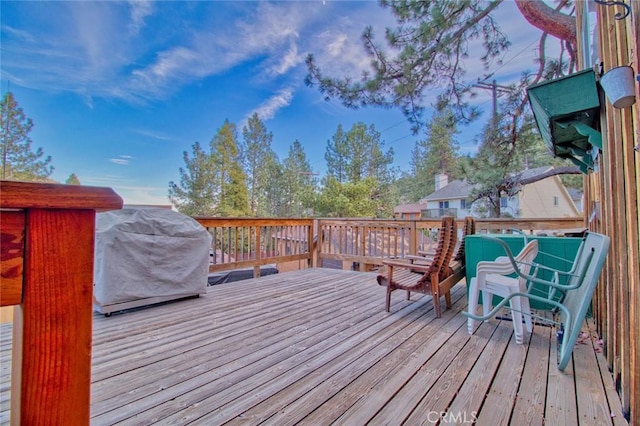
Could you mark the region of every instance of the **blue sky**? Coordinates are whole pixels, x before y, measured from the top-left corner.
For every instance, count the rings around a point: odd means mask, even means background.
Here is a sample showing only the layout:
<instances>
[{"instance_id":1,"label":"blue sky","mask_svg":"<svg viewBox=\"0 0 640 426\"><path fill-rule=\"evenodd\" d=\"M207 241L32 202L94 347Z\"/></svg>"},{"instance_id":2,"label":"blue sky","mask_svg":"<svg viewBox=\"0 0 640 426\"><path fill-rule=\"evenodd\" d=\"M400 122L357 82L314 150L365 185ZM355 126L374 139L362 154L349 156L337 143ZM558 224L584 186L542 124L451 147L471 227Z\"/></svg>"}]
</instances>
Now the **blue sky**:
<instances>
[{"instance_id":1,"label":"blue sky","mask_svg":"<svg viewBox=\"0 0 640 426\"><path fill-rule=\"evenodd\" d=\"M184 165L183 151L190 151L194 141L206 145L227 118L241 129L248 117L257 111L274 137L272 147L283 160L293 140L301 141L315 173L325 173L324 151L339 124L348 129L357 121L375 125L387 147L395 149L395 165L407 171L410 153L416 140L400 111L371 108L350 110L333 101L325 102L318 90L304 85L306 55L313 52L320 66L335 76L358 75L368 64L359 36L366 25L372 25L381 41L385 26L393 25L392 15L373 1L341 1L321 0L266 2L244 1L155 2L75 1L1 1L1 92L12 91L24 112L35 124L31 137L34 145L53 157L54 179L63 183L71 173L76 173L84 185L113 187L128 204L167 204L168 181L179 180L178 168ZM513 44L494 70L499 85L516 81L523 71L535 69L534 57L540 32L524 21L513 3L508 0L498 9L498 22ZM462 153L474 152L481 122L461 129L459 139ZM475 81L486 73L473 53L466 65L469 81ZM480 90L474 102L488 110L491 106L490 93ZM481 46L470 45L472 50L481 54Z\"/></svg>"}]
</instances>

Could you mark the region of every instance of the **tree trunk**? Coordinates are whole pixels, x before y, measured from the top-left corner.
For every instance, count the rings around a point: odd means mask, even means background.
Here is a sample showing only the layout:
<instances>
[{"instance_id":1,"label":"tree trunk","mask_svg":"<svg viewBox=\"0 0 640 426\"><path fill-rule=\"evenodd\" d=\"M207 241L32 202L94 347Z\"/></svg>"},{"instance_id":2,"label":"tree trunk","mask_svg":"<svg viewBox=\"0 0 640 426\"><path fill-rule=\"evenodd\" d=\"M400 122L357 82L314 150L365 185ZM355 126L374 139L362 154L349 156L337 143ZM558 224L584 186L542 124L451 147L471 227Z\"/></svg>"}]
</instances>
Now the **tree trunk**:
<instances>
[{"instance_id":1,"label":"tree trunk","mask_svg":"<svg viewBox=\"0 0 640 426\"><path fill-rule=\"evenodd\" d=\"M576 24L575 17L567 15L550 7L541 0L514 0L521 13L530 24L562 40L569 42L575 50L576 44Z\"/></svg>"}]
</instances>

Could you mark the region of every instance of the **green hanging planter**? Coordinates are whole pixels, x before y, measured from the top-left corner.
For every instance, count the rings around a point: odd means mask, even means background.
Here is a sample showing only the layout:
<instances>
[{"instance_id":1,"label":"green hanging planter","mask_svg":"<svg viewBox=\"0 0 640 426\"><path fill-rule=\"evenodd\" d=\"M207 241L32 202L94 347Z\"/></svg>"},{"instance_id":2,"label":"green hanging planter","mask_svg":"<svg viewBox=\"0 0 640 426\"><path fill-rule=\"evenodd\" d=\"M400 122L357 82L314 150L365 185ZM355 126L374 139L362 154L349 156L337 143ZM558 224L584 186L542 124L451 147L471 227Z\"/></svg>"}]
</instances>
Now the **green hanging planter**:
<instances>
[{"instance_id":1,"label":"green hanging planter","mask_svg":"<svg viewBox=\"0 0 640 426\"><path fill-rule=\"evenodd\" d=\"M602 140L600 130L600 102L595 73L591 68L560 78L543 82L527 87L528 97L540 134L555 156L569 159L580 168L584 174L593 169L593 162L602 146Z\"/></svg>"}]
</instances>

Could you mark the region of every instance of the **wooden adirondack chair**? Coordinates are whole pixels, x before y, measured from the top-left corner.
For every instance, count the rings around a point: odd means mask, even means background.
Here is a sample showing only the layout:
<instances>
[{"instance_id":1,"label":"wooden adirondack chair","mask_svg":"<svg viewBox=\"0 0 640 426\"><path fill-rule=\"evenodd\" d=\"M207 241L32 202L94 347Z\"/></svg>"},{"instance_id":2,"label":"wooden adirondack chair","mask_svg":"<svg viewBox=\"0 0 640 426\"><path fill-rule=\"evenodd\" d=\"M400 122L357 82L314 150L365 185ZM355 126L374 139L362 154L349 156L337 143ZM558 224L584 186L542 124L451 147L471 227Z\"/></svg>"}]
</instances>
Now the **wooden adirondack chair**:
<instances>
[{"instance_id":1,"label":"wooden adirondack chair","mask_svg":"<svg viewBox=\"0 0 640 426\"><path fill-rule=\"evenodd\" d=\"M453 282L447 278L454 276L454 270L449 266L456 244L456 225L453 217L443 217L441 226L439 230L437 248L430 263L426 264L415 263L412 259L406 260L386 260L382 263L388 267L388 275L378 275L377 280L380 285L387 287L386 302L386 311L390 312L391 293L395 290L407 290L407 301L412 291L432 295L436 317L441 317L440 296L444 295L447 308L451 307L450 289L457 281ZM394 278L394 272L395 268L403 270Z\"/></svg>"},{"instance_id":2,"label":"wooden adirondack chair","mask_svg":"<svg viewBox=\"0 0 640 426\"><path fill-rule=\"evenodd\" d=\"M606 259L610 244L609 237L597 233L587 232L580 246L570 271L561 271L536 264L534 269L551 271L553 277L550 281L524 273L516 261L507 244L499 239L486 236L482 237L491 239L502 246L517 275L530 283L528 291L511 293L496 305L490 312L479 315L468 312L462 312L466 316L474 320L483 321L492 317L514 297L522 297L552 305L554 309L554 322L557 327L558 345L558 370L563 371L571 359L571 355L590 305L593 294ZM546 297L531 294L530 289L534 283L548 289ZM564 276L567 282L561 285Z\"/></svg>"}]
</instances>

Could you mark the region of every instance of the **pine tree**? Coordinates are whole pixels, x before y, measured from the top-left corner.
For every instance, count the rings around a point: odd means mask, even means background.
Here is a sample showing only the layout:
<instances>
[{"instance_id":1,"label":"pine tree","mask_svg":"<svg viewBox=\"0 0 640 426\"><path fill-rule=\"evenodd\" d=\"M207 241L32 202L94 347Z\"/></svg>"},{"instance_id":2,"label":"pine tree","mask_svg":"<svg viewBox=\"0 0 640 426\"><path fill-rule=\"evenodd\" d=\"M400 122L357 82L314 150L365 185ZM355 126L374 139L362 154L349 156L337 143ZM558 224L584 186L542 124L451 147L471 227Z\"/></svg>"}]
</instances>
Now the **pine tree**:
<instances>
[{"instance_id":1,"label":"pine tree","mask_svg":"<svg viewBox=\"0 0 640 426\"><path fill-rule=\"evenodd\" d=\"M339 125L331 141L327 142L325 157L327 161L327 175L324 180L324 186L319 204L319 211L328 214L337 214L337 212L349 212L350 216L373 216L384 217L392 213L391 209L396 201L391 188L395 173L391 167L393 160L393 149L384 151L380 135L376 130L374 125L366 126L363 122L358 122L347 132ZM353 191L354 187L362 189L369 202L353 202L345 200L346 194L357 199ZM362 211L357 211L358 205Z\"/></svg>"},{"instance_id":2,"label":"pine tree","mask_svg":"<svg viewBox=\"0 0 640 426\"><path fill-rule=\"evenodd\" d=\"M271 132L268 132L264 124L256 113L249 118L246 126L243 127L244 150L244 169L247 176L249 204L249 208L254 216L265 216L269 215L269 202L267 197L272 180L274 169L274 163L277 163L277 156L271 147L273 136Z\"/></svg>"},{"instance_id":3,"label":"pine tree","mask_svg":"<svg viewBox=\"0 0 640 426\"><path fill-rule=\"evenodd\" d=\"M309 208L315 204L314 196L315 196L316 179L312 170L301 143L297 139L290 145L288 156L283 160L282 175L280 183L282 190L282 200L279 211L281 216L286 217L295 217L306 216Z\"/></svg>"},{"instance_id":4,"label":"pine tree","mask_svg":"<svg viewBox=\"0 0 640 426\"><path fill-rule=\"evenodd\" d=\"M405 194L411 201L416 202L431 193L435 190L435 175L443 173L448 175L451 180L459 177L458 156L458 144L456 138L458 132L454 115L450 108L445 108L436 111L430 122L426 125L426 139L417 141L412 152L411 167L411 176L408 183L408 188Z\"/></svg>"},{"instance_id":5,"label":"pine tree","mask_svg":"<svg viewBox=\"0 0 640 426\"><path fill-rule=\"evenodd\" d=\"M67 179L66 178L65 184L72 185L81 185L81 183L78 177L75 173L71 173Z\"/></svg>"},{"instance_id":6,"label":"pine tree","mask_svg":"<svg viewBox=\"0 0 640 426\"><path fill-rule=\"evenodd\" d=\"M325 159L327 167L327 174L332 176L339 182L347 182L347 173L346 171L349 153L346 139L346 135L341 124L339 124L336 131L331 140L327 140L327 146L325 154Z\"/></svg>"},{"instance_id":7,"label":"pine tree","mask_svg":"<svg viewBox=\"0 0 640 426\"><path fill-rule=\"evenodd\" d=\"M249 207L249 200L246 182L247 178L242 167L242 160L238 145L236 125L226 120L211 142L211 151L214 175L214 186L217 190L217 203L215 207L216 215L226 217L243 217L251 215Z\"/></svg>"},{"instance_id":8,"label":"pine tree","mask_svg":"<svg viewBox=\"0 0 640 426\"><path fill-rule=\"evenodd\" d=\"M45 157L42 148L38 148L34 153L31 146L32 142L29 135L33 127L32 119L26 117L23 111L15 100L12 92L7 92L2 99L0 115L0 122L2 133L2 179L11 180L34 181L46 181L53 171L52 160L50 156Z\"/></svg>"},{"instance_id":9,"label":"pine tree","mask_svg":"<svg viewBox=\"0 0 640 426\"><path fill-rule=\"evenodd\" d=\"M478 116L478 110L469 106L468 97L471 93L472 85L466 82L464 59L470 56L471 40L480 40L484 49L478 56L487 69L511 44L495 21L493 12L504 0L424 1L404 1L382 0L381 5L389 9L397 21L397 26L385 30L386 47L376 39L371 27L365 28L362 35L363 46L370 59L370 69L362 73L360 79L352 75L334 77L326 76L312 54L308 55L306 61L308 72L305 82L310 86L316 85L327 99L336 98L348 107L377 106L400 109L412 125L415 134L424 123L425 100L434 90L438 90L438 104L452 106L459 121L468 122ZM515 0L518 8L527 21L543 31L540 42L542 53L547 39L546 35L551 34L564 42L559 63L564 62L561 56L568 53L570 57L568 71L572 70L575 64L576 40L576 19L560 10L571 11L572 2L561 2L561 7L555 9L541 0ZM542 76L546 58L544 54L539 60L541 65L537 78Z\"/></svg>"},{"instance_id":10,"label":"pine tree","mask_svg":"<svg viewBox=\"0 0 640 426\"><path fill-rule=\"evenodd\" d=\"M192 156L190 157L187 151L183 151L183 159L185 164L185 168L179 168L180 179L180 183L169 182L169 199L179 212L191 216L213 216L215 212L215 207L216 199L214 196L214 177L213 166L210 153L204 151L199 143L197 142L192 145Z\"/></svg>"}]
</instances>

